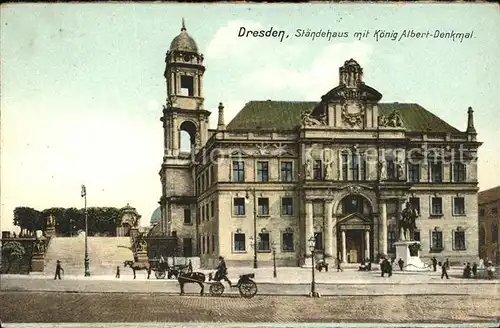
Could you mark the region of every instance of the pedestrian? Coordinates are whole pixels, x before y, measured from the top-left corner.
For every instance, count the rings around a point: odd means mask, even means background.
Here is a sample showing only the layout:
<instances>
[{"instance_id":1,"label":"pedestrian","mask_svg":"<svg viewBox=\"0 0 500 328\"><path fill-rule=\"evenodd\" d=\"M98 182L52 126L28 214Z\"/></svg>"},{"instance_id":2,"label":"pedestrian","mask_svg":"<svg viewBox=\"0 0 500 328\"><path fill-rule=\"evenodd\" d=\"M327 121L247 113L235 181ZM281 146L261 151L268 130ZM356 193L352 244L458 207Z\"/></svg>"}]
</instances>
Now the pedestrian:
<instances>
[{"instance_id":1,"label":"pedestrian","mask_svg":"<svg viewBox=\"0 0 500 328\"><path fill-rule=\"evenodd\" d=\"M447 262L443 263L441 267L442 269L441 279L443 279L444 276L446 276L446 279L449 279L447 272L448 267L447 267L446 263Z\"/></svg>"},{"instance_id":2,"label":"pedestrian","mask_svg":"<svg viewBox=\"0 0 500 328\"><path fill-rule=\"evenodd\" d=\"M120 266L117 266L116 269L116 274L115 278L118 278L119 280L120 276Z\"/></svg>"},{"instance_id":3,"label":"pedestrian","mask_svg":"<svg viewBox=\"0 0 500 328\"><path fill-rule=\"evenodd\" d=\"M193 272L193 268L191 260L189 260L188 265L188 273L189 273Z\"/></svg>"},{"instance_id":4,"label":"pedestrian","mask_svg":"<svg viewBox=\"0 0 500 328\"><path fill-rule=\"evenodd\" d=\"M398 264L401 272L402 270L403 272L403 269L404 261L400 258L399 257Z\"/></svg>"},{"instance_id":5,"label":"pedestrian","mask_svg":"<svg viewBox=\"0 0 500 328\"><path fill-rule=\"evenodd\" d=\"M476 262L474 262L472 268L472 273L474 277L475 278L476 278L477 272L478 267Z\"/></svg>"},{"instance_id":6,"label":"pedestrian","mask_svg":"<svg viewBox=\"0 0 500 328\"><path fill-rule=\"evenodd\" d=\"M432 262L433 270L435 273L437 270L437 262L438 262L435 256L432 258Z\"/></svg>"},{"instance_id":7,"label":"pedestrian","mask_svg":"<svg viewBox=\"0 0 500 328\"><path fill-rule=\"evenodd\" d=\"M337 257L336 262L337 268L337 272L342 271L343 273L343 269L341 267L341 261L339 257Z\"/></svg>"},{"instance_id":8,"label":"pedestrian","mask_svg":"<svg viewBox=\"0 0 500 328\"><path fill-rule=\"evenodd\" d=\"M61 280L61 270L64 274L64 269L62 267L60 263L60 260L57 260L56 264L56 268L55 273L54 280L56 280L56 278L60 278L58 279Z\"/></svg>"}]
</instances>

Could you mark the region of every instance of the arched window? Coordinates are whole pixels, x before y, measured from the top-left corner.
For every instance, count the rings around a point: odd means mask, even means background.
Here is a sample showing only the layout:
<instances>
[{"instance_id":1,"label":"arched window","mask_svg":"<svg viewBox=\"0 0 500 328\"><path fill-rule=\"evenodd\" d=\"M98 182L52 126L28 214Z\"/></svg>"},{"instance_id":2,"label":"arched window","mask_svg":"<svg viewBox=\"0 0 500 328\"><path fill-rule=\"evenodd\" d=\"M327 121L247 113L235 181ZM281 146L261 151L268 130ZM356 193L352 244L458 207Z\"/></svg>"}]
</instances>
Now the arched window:
<instances>
[{"instance_id":1,"label":"arched window","mask_svg":"<svg viewBox=\"0 0 500 328\"><path fill-rule=\"evenodd\" d=\"M363 213L364 203L364 199L362 196L356 195L352 195L345 197L342 201L342 213L345 214L358 213L362 214Z\"/></svg>"},{"instance_id":2,"label":"arched window","mask_svg":"<svg viewBox=\"0 0 500 328\"><path fill-rule=\"evenodd\" d=\"M498 241L498 225L496 223L492 223L491 228L492 241L493 243L497 243Z\"/></svg>"},{"instance_id":3,"label":"arched window","mask_svg":"<svg viewBox=\"0 0 500 328\"><path fill-rule=\"evenodd\" d=\"M480 227L479 232L479 245L481 246L485 245L485 231L484 227Z\"/></svg>"}]
</instances>

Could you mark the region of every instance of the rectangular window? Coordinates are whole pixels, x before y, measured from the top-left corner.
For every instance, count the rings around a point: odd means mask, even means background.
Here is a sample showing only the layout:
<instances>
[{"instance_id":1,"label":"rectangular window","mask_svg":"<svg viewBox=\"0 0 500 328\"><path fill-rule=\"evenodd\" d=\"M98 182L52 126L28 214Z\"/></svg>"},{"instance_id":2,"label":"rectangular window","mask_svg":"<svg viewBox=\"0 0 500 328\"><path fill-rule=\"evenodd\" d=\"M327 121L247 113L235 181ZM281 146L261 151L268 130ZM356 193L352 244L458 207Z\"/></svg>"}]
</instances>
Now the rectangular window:
<instances>
[{"instance_id":1,"label":"rectangular window","mask_svg":"<svg viewBox=\"0 0 500 328\"><path fill-rule=\"evenodd\" d=\"M314 161L313 174L313 179L316 180L322 180L323 178L323 174L322 161L320 160L316 160Z\"/></svg>"},{"instance_id":2,"label":"rectangular window","mask_svg":"<svg viewBox=\"0 0 500 328\"><path fill-rule=\"evenodd\" d=\"M180 94L183 96L194 96L194 80L193 76L181 75L180 88Z\"/></svg>"},{"instance_id":3,"label":"rectangular window","mask_svg":"<svg viewBox=\"0 0 500 328\"><path fill-rule=\"evenodd\" d=\"M232 177L232 181L235 182L244 182L244 161L233 161Z\"/></svg>"},{"instance_id":4,"label":"rectangular window","mask_svg":"<svg viewBox=\"0 0 500 328\"><path fill-rule=\"evenodd\" d=\"M212 235L212 240L211 238L212 244L212 253L216 252L215 251L215 237L216 236Z\"/></svg>"},{"instance_id":5,"label":"rectangular window","mask_svg":"<svg viewBox=\"0 0 500 328\"><path fill-rule=\"evenodd\" d=\"M266 233L259 233L259 237L258 248L259 251L270 251L270 238L269 233L265 232Z\"/></svg>"},{"instance_id":6,"label":"rectangular window","mask_svg":"<svg viewBox=\"0 0 500 328\"><path fill-rule=\"evenodd\" d=\"M257 163L257 181L260 182L268 182L268 162L260 161L258 162Z\"/></svg>"},{"instance_id":7,"label":"rectangular window","mask_svg":"<svg viewBox=\"0 0 500 328\"><path fill-rule=\"evenodd\" d=\"M387 179L390 180L396 180L397 178L397 172L395 163L393 159L386 159L387 169Z\"/></svg>"},{"instance_id":8,"label":"rectangular window","mask_svg":"<svg viewBox=\"0 0 500 328\"><path fill-rule=\"evenodd\" d=\"M261 216L268 216L269 214L269 199L267 198L258 198L258 215Z\"/></svg>"},{"instance_id":9,"label":"rectangular window","mask_svg":"<svg viewBox=\"0 0 500 328\"><path fill-rule=\"evenodd\" d=\"M281 176L281 182L292 182L293 176L292 166L292 162L290 161L284 161L282 162L281 163L281 173L280 178Z\"/></svg>"},{"instance_id":10,"label":"rectangular window","mask_svg":"<svg viewBox=\"0 0 500 328\"><path fill-rule=\"evenodd\" d=\"M315 250L323 250L323 233L321 232L316 232L315 234L314 232L315 242Z\"/></svg>"},{"instance_id":11,"label":"rectangular window","mask_svg":"<svg viewBox=\"0 0 500 328\"><path fill-rule=\"evenodd\" d=\"M443 182L443 166L441 162L439 161L429 161L430 177L430 182L439 183Z\"/></svg>"},{"instance_id":12,"label":"rectangular window","mask_svg":"<svg viewBox=\"0 0 500 328\"><path fill-rule=\"evenodd\" d=\"M183 238L183 256L186 257L192 257L193 255L192 239L190 238Z\"/></svg>"},{"instance_id":13,"label":"rectangular window","mask_svg":"<svg viewBox=\"0 0 500 328\"><path fill-rule=\"evenodd\" d=\"M199 195L201 192L201 178L199 175L196 182L196 188Z\"/></svg>"},{"instance_id":14,"label":"rectangular window","mask_svg":"<svg viewBox=\"0 0 500 328\"><path fill-rule=\"evenodd\" d=\"M465 235L465 231L454 231L454 250L466 250Z\"/></svg>"},{"instance_id":15,"label":"rectangular window","mask_svg":"<svg viewBox=\"0 0 500 328\"><path fill-rule=\"evenodd\" d=\"M281 205L282 207L281 214L285 216L292 216L293 214L293 198L289 197L283 197L281 200Z\"/></svg>"},{"instance_id":16,"label":"rectangular window","mask_svg":"<svg viewBox=\"0 0 500 328\"><path fill-rule=\"evenodd\" d=\"M210 243L210 236L207 235L206 238L206 240L205 253L208 254L210 253L210 247L209 249Z\"/></svg>"},{"instance_id":17,"label":"rectangular window","mask_svg":"<svg viewBox=\"0 0 500 328\"><path fill-rule=\"evenodd\" d=\"M234 198L233 201L233 215L237 216L241 216L245 215L245 198Z\"/></svg>"},{"instance_id":18,"label":"rectangular window","mask_svg":"<svg viewBox=\"0 0 500 328\"><path fill-rule=\"evenodd\" d=\"M417 197L410 197L409 200L411 207L417 211L417 215L420 216L420 199Z\"/></svg>"},{"instance_id":19,"label":"rectangular window","mask_svg":"<svg viewBox=\"0 0 500 328\"><path fill-rule=\"evenodd\" d=\"M455 197L453 200L453 214L456 215L464 215L465 213L465 202L463 197Z\"/></svg>"},{"instance_id":20,"label":"rectangular window","mask_svg":"<svg viewBox=\"0 0 500 328\"><path fill-rule=\"evenodd\" d=\"M233 242L234 246L234 251L237 252L243 252L246 250L245 239L246 241L245 234L243 233L234 233L233 238L234 238Z\"/></svg>"},{"instance_id":21,"label":"rectangular window","mask_svg":"<svg viewBox=\"0 0 500 328\"><path fill-rule=\"evenodd\" d=\"M443 214L442 209L442 198L438 197L433 197L431 201L431 207L432 205L431 211L431 215L441 216Z\"/></svg>"},{"instance_id":22,"label":"rectangular window","mask_svg":"<svg viewBox=\"0 0 500 328\"><path fill-rule=\"evenodd\" d=\"M204 173L201 173L200 180L201 178L201 191L203 192L205 189L205 184Z\"/></svg>"},{"instance_id":23,"label":"rectangular window","mask_svg":"<svg viewBox=\"0 0 500 328\"><path fill-rule=\"evenodd\" d=\"M210 213L209 210L209 205L208 202L205 206L206 219L207 221L210 220L209 213Z\"/></svg>"},{"instance_id":24,"label":"rectangular window","mask_svg":"<svg viewBox=\"0 0 500 328\"><path fill-rule=\"evenodd\" d=\"M294 242L293 233L289 232L285 232L282 236L282 251L285 252L293 252L294 250Z\"/></svg>"},{"instance_id":25,"label":"rectangular window","mask_svg":"<svg viewBox=\"0 0 500 328\"><path fill-rule=\"evenodd\" d=\"M201 209L201 221L204 222L205 220L205 208L202 204Z\"/></svg>"},{"instance_id":26,"label":"rectangular window","mask_svg":"<svg viewBox=\"0 0 500 328\"><path fill-rule=\"evenodd\" d=\"M187 208L185 208L184 211L184 224L190 224L192 223L191 218L191 210Z\"/></svg>"},{"instance_id":27,"label":"rectangular window","mask_svg":"<svg viewBox=\"0 0 500 328\"><path fill-rule=\"evenodd\" d=\"M396 231L390 230L386 233L388 234L387 238L388 242L388 251L392 253L396 252L395 251L395 247L394 244L396 241Z\"/></svg>"},{"instance_id":28,"label":"rectangular window","mask_svg":"<svg viewBox=\"0 0 500 328\"><path fill-rule=\"evenodd\" d=\"M410 163L408 167L409 173L409 181L413 183L418 183L420 180L420 165L418 164L414 164Z\"/></svg>"},{"instance_id":29,"label":"rectangular window","mask_svg":"<svg viewBox=\"0 0 500 328\"><path fill-rule=\"evenodd\" d=\"M342 157L342 180L344 181L348 181L348 153L343 153L341 157Z\"/></svg>"},{"instance_id":30,"label":"rectangular window","mask_svg":"<svg viewBox=\"0 0 500 328\"><path fill-rule=\"evenodd\" d=\"M212 218L213 217L215 216L215 202L213 199L211 202L211 207L210 205L211 210L210 214Z\"/></svg>"},{"instance_id":31,"label":"rectangular window","mask_svg":"<svg viewBox=\"0 0 500 328\"><path fill-rule=\"evenodd\" d=\"M453 166L453 181L456 182L465 182L466 180L466 168L465 164L461 163L455 163Z\"/></svg>"},{"instance_id":32,"label":"rectangular window","mask_svg":"<svg viewBox=\"0 0 500 328\"><path fill-rule=\"evenodd\" d=\"M432 231L432 240L431 249L434 250L441 250L443 249L443 245L442 232L440 231Z\"/></svg>"},{"instance_id":33,"label":"rectangular window","mask_svg":"<svg viewBox=\"0 0 500 328\"><path fill-rule=\"evenodd\" d=\"M205 185L207 189L208 189L210 185L209 180L209 172L207 169L204 174L205 181Z\"/></svg>"},{"instance_id":34,"label":"rectangular window","mask_svg":"<svg viewBox=\"0 0 500 328\"><path fill-rule=\"evenodd\" d=\"M351 176L351 180L354 181L358 181L359 179L359 161L358 154L354 153L356 154L352 154L350 166Z\"/></svg>"},{"instance_id":35,"label":"rectangular window","mask_svg":"<svg viewBox=\"0 0 500 328\"><path fill-rule=\"evenodd\" d=\"M361 155L360 154L361 158L361 167L360 176L360 180L364 181L367 180L367 161L365 156Z\"/></svg>"}]
</instances>

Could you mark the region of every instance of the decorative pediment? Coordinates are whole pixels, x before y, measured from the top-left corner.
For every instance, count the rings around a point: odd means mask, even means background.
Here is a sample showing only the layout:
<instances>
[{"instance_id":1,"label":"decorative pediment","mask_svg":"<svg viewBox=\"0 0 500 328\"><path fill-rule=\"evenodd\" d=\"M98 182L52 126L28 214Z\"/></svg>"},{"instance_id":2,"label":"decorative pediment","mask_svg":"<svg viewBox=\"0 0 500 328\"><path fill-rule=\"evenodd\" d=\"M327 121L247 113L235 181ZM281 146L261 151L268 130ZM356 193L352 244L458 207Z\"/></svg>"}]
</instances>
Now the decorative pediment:
<instances>
[{"instance_id":1,"label":"decorative pediment","mask_svg":"<svg viewBox=\"0 0 500 328\"><path fill-rule=\"evenodd\" d=\"M361 214L357 213L352 213L341 219L337 222L337 224L341 224L358 225L368 225L372 223L369 218L367 218Z\"/></svg>"},{"instance_id":2,"label":"decorative pediment","mask_svg":"<svg viewBox=\"0 0 500 328\"><path fill-rule=\"evenodd\" d=\"M395 128L404 127L401 117L398 111L394 110L387 118L385 115L379 115L378 119L378 123L380 127L393 127Z\"/></svg>"},{"instance_id":3,"label":"decorative pediment","mask_svg":"<svg viewBox=\"0 0 500 328\"><path fill-rule=\"evenodd\" d=\"M318 118L313 116L310 112L304 112L301 114L301 118L302 126L326 126L327 124L327 120L326 115L322 115Z\"/></svg>"}]
</instances>

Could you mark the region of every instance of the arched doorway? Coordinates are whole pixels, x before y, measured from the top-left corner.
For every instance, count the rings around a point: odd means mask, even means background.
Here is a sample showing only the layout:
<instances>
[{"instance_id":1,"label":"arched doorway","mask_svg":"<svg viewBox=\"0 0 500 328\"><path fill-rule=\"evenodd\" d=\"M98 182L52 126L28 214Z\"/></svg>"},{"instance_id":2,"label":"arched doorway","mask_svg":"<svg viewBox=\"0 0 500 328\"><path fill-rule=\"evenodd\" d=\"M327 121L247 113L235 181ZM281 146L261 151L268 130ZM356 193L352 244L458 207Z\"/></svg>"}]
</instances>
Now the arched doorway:
<instances>
[{"instance_id":1,"label":"arched doorway","mask_svg":"<svg viewBox=\"0 0 500 328\"><path fill-rule=\"evenodd\" d=\"M192 153L196 144L196 140L197 128L195 124L191 121L184 121L179 128L179 148L181 153Z\"/></svg>"},{"instance_id":2,"label":"arched doorway","mask_svg":"<svg viewBox=\"0 0 500 328\"><path fill-rule=\"evenodd\" d=\"M336 210L337 222L337 248L339 251L339 256L344 263L359 263L366 259L373 259L373 210L370 201L362 195L356 194L350 194L341 199Z\"/></svg>"}]
</instances>

